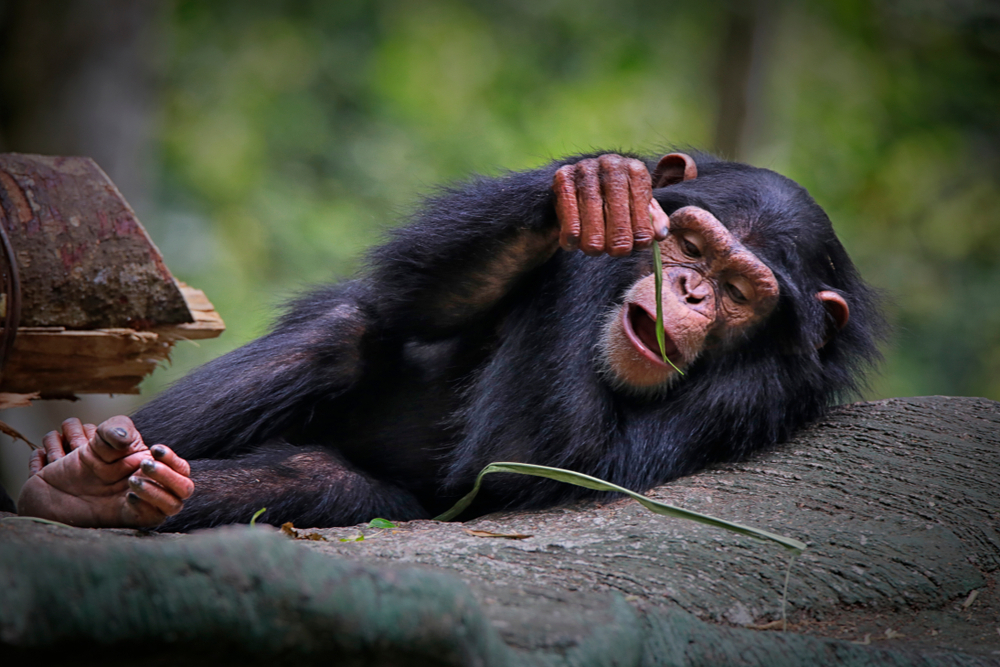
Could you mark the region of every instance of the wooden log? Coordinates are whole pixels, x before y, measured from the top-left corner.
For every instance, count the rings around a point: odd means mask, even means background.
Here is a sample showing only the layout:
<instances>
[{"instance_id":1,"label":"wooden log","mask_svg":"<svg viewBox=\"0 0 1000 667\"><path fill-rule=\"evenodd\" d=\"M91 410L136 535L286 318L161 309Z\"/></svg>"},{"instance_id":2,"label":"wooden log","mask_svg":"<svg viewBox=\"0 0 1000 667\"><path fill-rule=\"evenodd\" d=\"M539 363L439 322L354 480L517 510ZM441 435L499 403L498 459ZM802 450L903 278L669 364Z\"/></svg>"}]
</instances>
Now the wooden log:
<instances>
[{"instance_id":1,"label":"wooden log","mask_svg":"<svg viewBox=\"0 0 1000 667\"><path fill-rule=\"evenodd\" d=\"M21 327L63 327L70 329L137 328L193 322L185 300L159 252L116 187L92 159L80 157L58 157L12 154L0 154L0 221L14 251L21 288Z\"/></svg>"},{"instance_id":2,"label":"wooden log","mask_svg":"<svg viewBox=\"0 0 1000 667\"><path fill-rule=\"evenodd\" d=\"M5 154L0 156L0 225L12 250L20 285L19 327L0 379L0 392L62 399L80 393L137 393L140 381L167 358L176 340L216 337L224 330L223 322L203 293L176 281L163 262L163 258L114 184L90 158ZM0 303L0 317L6 316L7 301Z\"/></svg>"}]
</instances>

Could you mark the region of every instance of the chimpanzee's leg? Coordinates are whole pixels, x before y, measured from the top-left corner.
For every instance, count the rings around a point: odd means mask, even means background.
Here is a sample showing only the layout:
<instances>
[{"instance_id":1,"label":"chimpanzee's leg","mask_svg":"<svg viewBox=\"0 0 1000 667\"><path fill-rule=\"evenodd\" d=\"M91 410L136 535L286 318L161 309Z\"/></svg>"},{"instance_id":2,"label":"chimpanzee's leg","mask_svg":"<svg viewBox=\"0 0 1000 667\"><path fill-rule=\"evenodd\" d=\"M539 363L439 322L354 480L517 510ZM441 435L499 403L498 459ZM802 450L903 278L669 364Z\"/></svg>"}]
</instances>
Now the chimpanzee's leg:
<instances>
[{"instance_id":1,"label":"chimpanzee's leg","mask_svg":"<svg viewBox=\"0 0 1000 667\"><path fill-rule=\"evenodd\" d=\"M148 444L164 443L186 459L229 457L247 453L255 447L308 420L317 401L330 399L350 389L364 373L369 346L378 344L378 335L366 310L363 286L353 281L302 300L271 333L213 361L191 373L134 414L132 419Z\"/></svg>"},{"instance_id":2,"label":"chimpanzee's leg","mask_svg":"<svg viewBox=\"0 0 1000 667\"><path fill-rule=\"evenodd\" d=\"M385 338L371 313L368 284L353 282L312 293L295 303L273 332L196 370L132 417L147 443L165 443L191 463L195 494L185 501L182 512L163 523L162 530L177 530L247 521L260 507L269 507L264 519L272 523L290 521L298 525L349 525L378 516L400 520L428 516L418 500L406 491L373 478L349 465L336 454L336 433L318 449L285 438L290 431L303 432L317 410L336 410L336 397L350 390L384 354Z\"/></svg>"},{"instance_id":3,"label":"chimpanzee's leg","mask_svg":"<svg viewBox=\"0 0 1000 667\"><path fill-rule=\"evenodd\" d=\"M233 459L190 461L196 491L185 503L181 513L166 520L159 529L165 531L182 531L225 524L249 522L254 513L266 507L259 520L276 526L289 521L300 527L322 527L352 525L378 517L396 520L428 518L428 514L410 493L391 484L377 480L354 468L327 448L296 445L275 441L266 444L248 455Z\"/></svg>"}]
</instances>

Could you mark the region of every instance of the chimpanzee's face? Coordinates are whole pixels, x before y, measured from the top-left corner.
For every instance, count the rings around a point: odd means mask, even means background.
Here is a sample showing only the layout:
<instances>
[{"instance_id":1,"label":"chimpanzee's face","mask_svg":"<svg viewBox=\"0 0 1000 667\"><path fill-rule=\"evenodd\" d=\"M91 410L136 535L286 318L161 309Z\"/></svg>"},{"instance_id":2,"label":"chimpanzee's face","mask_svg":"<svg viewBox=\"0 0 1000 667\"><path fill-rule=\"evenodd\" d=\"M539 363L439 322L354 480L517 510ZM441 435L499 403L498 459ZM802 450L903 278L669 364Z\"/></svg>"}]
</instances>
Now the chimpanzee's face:
<instances>
[{"instance_id":1,"label":"chimpanzee's face","mask_svg":"<svg viewBox=\"0 0 1000 667\"><path fill-rule=\"evenodd\" d=\"M687 206L670 214L670 234L660 244L663 267L663 309L666 355L673 365L663 362L655 332L655 276L650 273L636 281L626 292L623 304L614 310L605 324L602 342L602 354L605 370L615 385L642 394L654 394L669 386L678 374L674 366L682 370L692 364L704 350L727 342L766 319L776 306L779 293L778 283L770 269L746 247L710 212L695 206Z\"/></svg>"}]
</instances>

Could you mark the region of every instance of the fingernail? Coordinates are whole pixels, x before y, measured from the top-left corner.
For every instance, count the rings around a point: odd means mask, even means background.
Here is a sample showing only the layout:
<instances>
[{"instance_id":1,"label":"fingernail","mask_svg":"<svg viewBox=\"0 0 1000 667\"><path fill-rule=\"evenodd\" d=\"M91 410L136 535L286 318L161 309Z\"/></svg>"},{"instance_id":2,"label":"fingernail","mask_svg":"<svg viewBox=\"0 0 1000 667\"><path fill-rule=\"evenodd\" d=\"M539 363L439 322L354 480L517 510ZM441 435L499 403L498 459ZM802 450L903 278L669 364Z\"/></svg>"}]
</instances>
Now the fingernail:
<instances>
[{"instance_id":1,"label":"fingernail","mask_svg":"<svg viewBox=\"0 0 1000 667\"><path fill-rule=\"evenodd\" d=\"M111 428L111 432L118 437L123 439L127 437L128 433L124 428L120 427L116 427L112 429Z\"/></svg>"},{"instance_id":2,"label":"fingernail","mask_svg":"<svg viewBox=\"0 0 1000 667\"><path fill-rule=\"evenodd\" d=\"M134 505L139 503L141 499L135 493L129 492L126 498L129 503Z\"/></svg>"},{"instance_id":3,"label":"fingernail","mask_svg":"<svg viewBox=\"0 0 1000 667\"><path fill-rule=\"evenodd\" d=\"M144 459L141 464L142 471L148 474L151 474L155 472L157 465L156 461L149 459Z\"/></svg>"},{"instance_id":4,"label":"fingernail","mask_svg":"<svg viewBox=\"0 0 1000 667\"><path fill-rule=\"evenodd\" d=\"M167 449L162 445L156 445L151 448L151 452L154 457L158 459L164 458L167 454Z\"/></svg>"},{"instance_id":5,"label":"fingernail","mask_svg":"<svg viewBox=\"0 0 1000 667\"><path fill-rule=\"evenodd\" d=\"M135 476L131 476L128 481L131 487L137 489L141 489L143 485L143 479Z\"/></svg>"}]
</instances>

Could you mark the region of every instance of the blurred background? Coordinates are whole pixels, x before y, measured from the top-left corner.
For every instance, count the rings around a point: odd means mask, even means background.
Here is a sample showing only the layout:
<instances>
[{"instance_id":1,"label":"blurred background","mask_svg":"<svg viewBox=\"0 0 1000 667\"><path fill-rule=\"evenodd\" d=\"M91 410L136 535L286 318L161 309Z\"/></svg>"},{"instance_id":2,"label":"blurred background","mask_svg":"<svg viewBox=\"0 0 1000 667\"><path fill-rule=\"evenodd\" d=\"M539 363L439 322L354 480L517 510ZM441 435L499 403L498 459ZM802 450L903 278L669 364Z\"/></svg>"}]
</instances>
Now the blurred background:
<instances>
[{"instance_id":1,"label":"blurred background","mask_svg":"<svg viewBox=\"0 0 1000 667\"><path fill-rule=\"evenodd\" d=\"M222 338L175 347L172 364L146 380L141 397L88 397L78 403L49 402L6 412L2 417L35 441L70 414L95 420L133 409L186 371L264 333L278 303L309 283L350 276L362 255L432 187L471 174L533 167L566 153L613 148L655 152L666 146L694 146L779 171L804 184L827 211L864 277L891 296L890 316L896 328L883 372L864 398L934 394L985 396L1000 401L1000 3L989 0L626 1L568 0L276 1L0 0L0 151L92 156L118 185L159 247L175 276L205 291L229 326ZM28 447L1 436L0 477L15 498L25 473Z\"/></svg>"}]
</instances>

